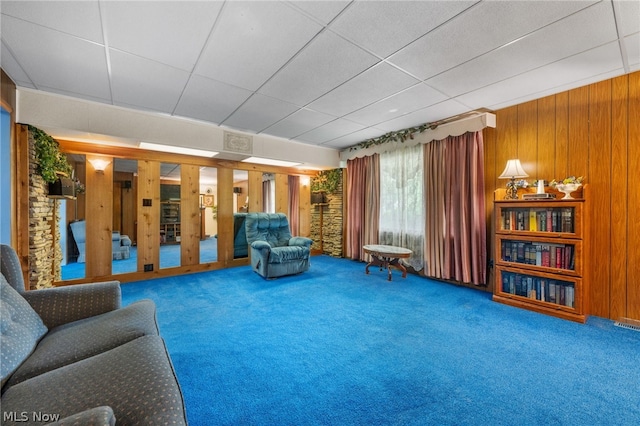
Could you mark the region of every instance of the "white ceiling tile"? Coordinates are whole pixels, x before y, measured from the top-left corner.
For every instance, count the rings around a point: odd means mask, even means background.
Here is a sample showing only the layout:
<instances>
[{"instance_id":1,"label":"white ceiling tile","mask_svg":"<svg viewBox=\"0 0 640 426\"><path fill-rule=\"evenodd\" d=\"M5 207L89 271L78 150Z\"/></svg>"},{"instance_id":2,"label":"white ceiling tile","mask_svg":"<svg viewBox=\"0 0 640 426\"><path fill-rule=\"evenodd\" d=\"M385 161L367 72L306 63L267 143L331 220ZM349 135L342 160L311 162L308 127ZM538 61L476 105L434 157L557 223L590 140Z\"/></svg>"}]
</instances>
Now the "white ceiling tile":
<instances>
[{"instance_id":1,"label":"white ceiling tile","mask_svg":"<svg viewBox=\"0 0 640 426\"><path fill-rule=\"evenodd\" d=\"M528 98L533 99L566 90L574 81L573 87L584 85L603 79L600 75L613 71L622 69L622 63L620 59L618 43L614 42L571 57L519 75L458 97L457 99L476 108L485 107L494 109L496 105L507 104L516 99ZM591 76L596 76L595 79L585 82Z\"/></svg>"},{"instance_id":2,"label":"white ceiling tile","mask_svg":"<svg viewBox=\"0 0 640 426\"><path fill-rule=\"evenodd\" d=\"M35 88L35 87L27 75L17 62L8 47L7 47L3 41L0 46L0 66L7 74L11 76L14 82L18 85L24 87Z\"/></svg>"},{"instance_id":3,"label":"white ceiling tile","mask_svg":"<svg viewBox=\"0 0 640 426\"><path fill-rule=\"evenodd\" d=\"M351 1L340 1L336 0L326 1L302 0L304 1L293 1L289 3L302 10L325 25L332 21Z\"/></svg>"},{"instance_id":4,"label":"white ceiling tile","mask_svg":"<svg viewBox=\"0 0 640 426\"><path fill-rule=\"evenodd\" d=\"M378 124L377 127L388 132L418 126L458 115L469 111L468 107L454 100L447 100L438 104L427 107L386 122Z\"/></svg>"},{"instance_id":5,"label":"white ceiling tile","mask_svg":"<svg viewBox=\"0 0 640 426\"><path fill-rule=\"evenodd\" d=\"M102 27L100 16L99 1L8 1L2 0L1 9L2 14L11 16L71 35L98 43L103 44Z\"/></svg>"},{"instance_id":6,"label":"white ceiling tile","mask_svg":"<svg viewBox=\"0 0 640 426\"><path fill-rule=\"evenodd\" d=\"M304 108L295 112L289 116L271 126L264 130L265 133L275 136L287 138L292 138L336 119L337 117Z\"/></svg>"},{"instance_id":7,"label":"white ceiling tile","mask_svg":"<svg viewBox=\"0 0 640 426\"><path fill-rule=\"evenodd\" d=\"M373 127L369 127L338 138L332 140L323 144L323 146L327 147L331 147L337 149L342 149L350 147L356 145L361 142L381 136L388 132L384 130Z\"/></svg>"},{"instance_id":8,"label":"white ceiling tile","mask_svg":"<svg viewBox=\"0 0 640 426\"><path fill-rule=\"evenodd\" d=\"M111 49L112 88L114 104L134 106L167 113L172 113L176 106L189 77L187 72L143 58Z\"/></svg>"},{"instance_id":9,"label":"white ceiling tile","mask_svg":"<svg viewBox=\"0 0 640 426\"><path fill-rule=\"evenodd\" d=\"M600 3L546 27L527 36L459 66L428 80L428 84L451 96L456 96L536 68L609 42L617 38L616 30L613 21L613 14L611 3ZM570 32L573 37L565 37Z\"/></svg>"},{"instance_id":10,"label":"white ceiling tile","mask_svg":"<svg viewBox=\"0 0 640 426\"><path fill-rule=\"evenodd\" d=\"M223 3L219 2L191 1L165 1L155 2L151 8L146 2L126 1L104 1L106 31L109 47L118 49L188 71L192 71L203 48Z\"/></svg>"},{"instance_id":11,"label":"white ceiling tile","mask_svg":"<svg viewBox=\"0 0 640 426\"><path fill-rule=\"evenodd\" d=\"M407 74L385 63L381 62L328 93L310 104L309 107L315 110L341 116L362 108L372 103L385 98L416 84L420 82Z\"/></svg>"},{"instance_id":12,"label":"white ceiling tile","mask_svg":"<svg viewBox=\"0 0 640 426\"><path fill-rule=\"evenodd\" d=\"M194 118L219 124L241 105L245 101L251 96L252 92L196 75L192 75L175 111L177 115Z\"/></svg>"},{"instance_id":13,"label":"white ceiling tile","mask_svg":"<svg viewBox=\"0 0 640 426\"><path fill-rule=\"evenodd\" d=\"M321 26L293 9L281 3L267 2L226 2L213 34L195 70L197 74L250 90L256 90L287 61L321 30Z\"/></svg>"},{"instance_id":14,"label":"white ceiling tile","mask_svg":"<svg viewBox=\"0 0 640 426\"><path fill-rule=\"evenodd\" d=\"M243 130L246 130L257 133L286 117L298 109L296 106L282 101L258 94L254 94L237 110L226 120L221 124Z\"/></svg>"},{"instance_id":15,"label":"white ceiling tile","mask_svg":"<svg viewBox=\"0 0 640 426\"><path fill-rule=\"evenodd\" d=\"M545 2L544 7L535 1L489 1L480 3L470 8L453 20L434 30L391 57L390 61L421 79L429 78L501 46L585 7L594 2L572 1Z\"/></svg>"},{"instance_id":16,"label":"white ceiling tile","mask_svg":"<svg viewBox=\"0 0 640 426\"><path fill-rule=\"evenodd\" d=\"M299 105L304 106L378 62L378 59L336 35L330 32L324 32L317 37L288 64L260 89L261 93Z\"/></svg>"},{"instance_id":17,"label":"white ceiling tile","mask_svg":"<svg viewBox=\"0 0 640 426\"><path fill-rule=\"evenodd\" d=\"M629 36L624 39L628 61L631 68L637 70L640 63L640 33L636 33L636 34Z\"/></svg>"},{"instance_id":18,"label":"white ceiling tile","mask_svg":"<svg viewBox=\"0 0 640 426\"><path fill-rule=\"evenodd\" d=\"M627 0L614 0L614 7L616 7L619 12L616 17L620 19L618 23L621 36L627 36L634 33L640 32L640 1L635 0L631 1Z\"/></svg>"},{"instance_id":19,"label":"white ceiling tile","mask_svg":"<svg viewBox=\"0 0 640 426\"><path fill-rule=\"evenodd\" d=\"M331 24L330 28L358 45L382 58L384 58L445 22L472 5L475 1L421 1L409 2L387 1L362 1L354 3Z\"/></svg>"},{"instance_id":20,"label":"white ceiling tile","mask_svg":"<svg viewBox=\"0 0 640 426\"><path fill-rule=\"evenodd\" d=\"M100 116L100 138L129 138L124 133L137 126L152 139L179 141L184 133L165 114L218 124L225 128L247 130L271 142L280 138L288 146L316 144L337 148L408 127L443 119L472 109L504 107L640 69L640 0L509 1L270 1L62 1L1 1L1 65L18 86L119 105L118 114ZM157 126L139 124L131 110L162 111L152 116ZM211 129L222 129L202 123L206 141ZM86 130L73 128L69 134Z\"/></svg>"},{"instance_id":21,"label":"white ceiling tile","mask_svg":"<svg viewBox=\"0 0 640 426\"><path fill-rule=\"evenodd\" d=\"M411 88L350 114L344 117L350 120L368 126L372 126L412 112L443 101L447 98L443 94L424 84L417 84Z\"/></svg>"},{"instance_id":22,"label":"white ceiling tile","mask_svg":"<svg viewBox=\"0 0 640 426\"><path fill-rule=\"evenodd\" d=\"M308 142L316 144L321 144L342 136L345 134L349 134L363 129L364 126L342 119L337 119L335 120L301 135L296 139L304 142Z\"/></svg>"},{"instance_id":23,"label":"white ceiling tile","mask_svg":"<svg viewBox=\"0 0 640 426\"><path fill-rule=\"evenodd\" d=\"M3 15L2 20L2 38L4 42L18 58L19 64L32 82L38 87L48 87L72 93L82 94L93 98L110 99L106 60L104 47L66 34Z\"/></svg>"}]
</instances>

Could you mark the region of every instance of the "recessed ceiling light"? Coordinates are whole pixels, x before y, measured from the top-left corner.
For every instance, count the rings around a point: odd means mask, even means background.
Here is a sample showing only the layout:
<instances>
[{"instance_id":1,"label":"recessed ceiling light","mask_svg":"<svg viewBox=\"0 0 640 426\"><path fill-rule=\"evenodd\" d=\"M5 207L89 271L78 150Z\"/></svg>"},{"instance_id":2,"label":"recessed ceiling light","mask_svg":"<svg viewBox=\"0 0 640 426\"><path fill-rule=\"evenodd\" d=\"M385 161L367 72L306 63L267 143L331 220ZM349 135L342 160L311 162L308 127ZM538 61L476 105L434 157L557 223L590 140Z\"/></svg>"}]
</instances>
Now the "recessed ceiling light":
<instances>
[{"instance_id":1,"label":"recessed ceiling light","mask_svg":"<svg viewBox=\"0 0 640 426\"><path fill-rule=\"evenodd\" d=\"M288 161L271 159L258 157L250 157L241 161L246 162L259 164L268 165L288 167L293 167L302 163L296 162L292 162Z\"/></svg>"},{"instance_id":2,"label":"recessed ceiling light","mask_svg":"<svg viewBox=\"0 0 640 426\"><path fill-rule=\"evenodd\" d=\"M208 157L213 157L219 153L217 152L197 149L182 147L167 145L158 144L145 142L139 142L139 148L165 152L176 153L180 154L197 156Z\"/></svg>"},{"instance_id":3,"label":"recessed ceiling light","mask_svg":"<svg viewBox=\"0 0 640 426\"><path fill-rule=\"evenodd\" d=\"M392 108L394 109L391 109L387 112L392 113L398 112L398 109L396 108Z\"/></svg>"}]
</instances>

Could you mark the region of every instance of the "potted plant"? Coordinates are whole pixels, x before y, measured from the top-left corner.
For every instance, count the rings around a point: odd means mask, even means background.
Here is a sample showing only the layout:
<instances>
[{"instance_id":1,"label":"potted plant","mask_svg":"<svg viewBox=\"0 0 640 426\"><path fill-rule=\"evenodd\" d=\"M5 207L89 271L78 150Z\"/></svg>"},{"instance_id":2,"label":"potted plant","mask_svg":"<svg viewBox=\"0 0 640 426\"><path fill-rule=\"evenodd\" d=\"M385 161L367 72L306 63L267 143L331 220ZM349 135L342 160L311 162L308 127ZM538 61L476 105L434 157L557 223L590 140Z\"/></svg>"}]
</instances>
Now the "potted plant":
<instances>
[{"instance_id":1,"label":"potted plant","mask_svg":"<svg viewBox=\"0 0 640 426\"><path fill-rule=\"evenodd\" d=\"M60 150L58 142L45 132L33 126L29 126L29 130L33 135L38 174L49 184L49 197L63 197L72 198L76 195L74 182L70 177L73 172L73 168L68 162L66 157Z\"/></svg>"}]
</instances>

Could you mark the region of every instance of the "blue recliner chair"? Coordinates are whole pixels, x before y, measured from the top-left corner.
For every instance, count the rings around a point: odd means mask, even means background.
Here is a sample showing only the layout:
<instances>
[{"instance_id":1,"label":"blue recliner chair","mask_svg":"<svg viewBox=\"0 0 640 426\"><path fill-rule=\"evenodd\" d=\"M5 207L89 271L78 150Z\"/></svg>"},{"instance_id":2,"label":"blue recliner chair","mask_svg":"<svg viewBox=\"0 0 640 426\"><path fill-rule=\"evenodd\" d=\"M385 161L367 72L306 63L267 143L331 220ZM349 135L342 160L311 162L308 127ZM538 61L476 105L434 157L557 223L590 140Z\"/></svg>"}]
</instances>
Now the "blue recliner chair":
<instances>
[{"instance_id":1,"label":"blue recliner chair","mask_svg":"<svg viewBox=\"0 0 640 426\"><path fill-rule=\"evenodd\" d=\"M312 240L305 237L292 237L287 216L282 213L248 213L245 222L247 240L250 247L252 269L265 278L273 278L300 273L309 269L310 263L310 248Z\"/></svg>"}]
</instances>

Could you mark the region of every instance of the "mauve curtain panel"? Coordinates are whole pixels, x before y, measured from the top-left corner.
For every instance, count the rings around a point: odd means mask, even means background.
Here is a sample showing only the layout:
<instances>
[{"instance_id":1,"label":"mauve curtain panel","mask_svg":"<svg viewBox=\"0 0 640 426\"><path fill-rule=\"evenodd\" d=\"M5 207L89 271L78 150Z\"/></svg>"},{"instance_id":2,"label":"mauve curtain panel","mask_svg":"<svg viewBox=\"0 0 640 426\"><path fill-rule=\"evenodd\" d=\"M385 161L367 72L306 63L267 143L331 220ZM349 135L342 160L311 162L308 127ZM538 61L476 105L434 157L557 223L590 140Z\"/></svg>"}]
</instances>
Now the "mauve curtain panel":
<instances>
[{"instance_id":1,"label":"mauve curtain panel","mask_svg":"<svg viewBox=\"0 0 640 426\"><path fill-rule=\"evenodd\" d=\"M378 240L379 219L380 175L379 154L353 159L347 161L347 202L349 207L347 218L347 231L345 253L347 258L359 260L365 260L365 254L362 246L368 244L377 244Z\"/></svg>"},{"instance_id":2,"label":"mauve curtain panel","mask_svg":"<svg viewBox=\"0 0 640 426\"><path fill-rule=\"evenodd\" d=\"M291 234L295 236L299 235L299 209L300 203L299 199L300 187L300 176L290 175L288 176L289 202L289 213L288 211Z\"/></svg>"},{"instance_id":3,"label":"mauve curtain panel","mask_svg":"<svg viewBox=\"0 0 640 426\"><path fill-rule=\"evenodd\" d=\"M428 276L478 285L486 283L486 235L484 189L483 144L482 132L469 132L459 136L451 137L425 145L425 184L427 199L425 258L427 265L426 272Z\"/></svg>"}]
</instances>

